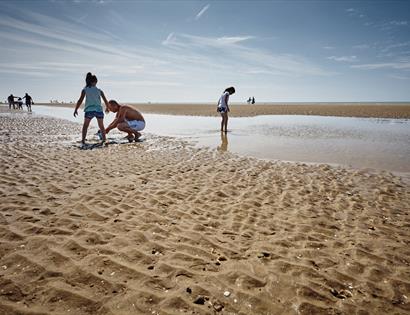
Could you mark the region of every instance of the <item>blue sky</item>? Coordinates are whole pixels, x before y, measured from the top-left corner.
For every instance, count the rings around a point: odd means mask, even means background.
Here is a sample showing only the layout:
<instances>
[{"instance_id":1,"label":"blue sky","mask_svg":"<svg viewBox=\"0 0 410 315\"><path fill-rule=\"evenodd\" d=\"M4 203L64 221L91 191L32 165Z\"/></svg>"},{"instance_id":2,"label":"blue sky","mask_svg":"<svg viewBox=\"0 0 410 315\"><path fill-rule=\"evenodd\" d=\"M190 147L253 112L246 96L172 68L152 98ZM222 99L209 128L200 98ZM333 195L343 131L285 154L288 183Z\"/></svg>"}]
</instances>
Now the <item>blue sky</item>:
<instances>
[{"instance_id":1,"label":"blue sky","mask_svg":"<svg viewBox=\"0 0 410 315\"><path fill-rule=\"evenodd\" d=\"M28 91L35 100L57 100L76 101L83 86L85 74L89 71L97 74L100 87L108 97L124 102L189 102L216 101L224 88L233 85L238 89L231 101L243 101L252 95L259 101L293 102L336 101L410 101L410 1L188 1L134 1L84 0L55 1L0 1L0 94L4 100L10 93L21 95Z\"/></svg>"}]
</instances>

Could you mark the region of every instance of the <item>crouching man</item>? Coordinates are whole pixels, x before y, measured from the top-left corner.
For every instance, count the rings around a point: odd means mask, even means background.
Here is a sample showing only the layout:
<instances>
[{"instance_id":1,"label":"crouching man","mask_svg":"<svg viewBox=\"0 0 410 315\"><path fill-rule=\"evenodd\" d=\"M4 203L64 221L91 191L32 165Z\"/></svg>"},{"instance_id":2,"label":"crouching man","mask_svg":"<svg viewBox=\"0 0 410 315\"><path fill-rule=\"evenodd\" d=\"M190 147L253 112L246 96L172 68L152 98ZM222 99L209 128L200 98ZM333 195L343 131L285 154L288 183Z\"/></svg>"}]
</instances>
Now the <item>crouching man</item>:
<instances>
[{"instance_id":1,"label":"crouching man","mask_svg":"<svg viewBox=\"0 0 410 315\"><path fill-rule=\"evenodd\" d=\"M113 129L118 128L118 130L128 133L127 139L131 142L134 140L137 141L141 135L139 131L142 131L145 127L145 122L144 118L140 112L130 106L118 104L115 100L110 100L108 103L108 110L112 112L116 113L116 117L112 122L105 130L106 134Z\"/></svg>"}]
</instances>

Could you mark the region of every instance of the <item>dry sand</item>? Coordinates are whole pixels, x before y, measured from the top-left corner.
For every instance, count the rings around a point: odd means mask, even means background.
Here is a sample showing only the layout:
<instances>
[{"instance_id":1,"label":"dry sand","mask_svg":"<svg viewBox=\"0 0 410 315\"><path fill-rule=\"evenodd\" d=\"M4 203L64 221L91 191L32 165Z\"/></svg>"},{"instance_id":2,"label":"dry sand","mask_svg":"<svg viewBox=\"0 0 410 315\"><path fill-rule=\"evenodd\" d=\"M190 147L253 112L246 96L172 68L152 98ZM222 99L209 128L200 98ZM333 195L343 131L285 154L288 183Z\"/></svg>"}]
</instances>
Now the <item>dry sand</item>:
<instances>
[{"instance_id":1,"label":"dry sand","mask_svg":"<svg viewBox=\"0 0 410 315\"><path fill-rule=\"evenodd\" d=\"M282 105L278 104L252 105L231 105L230 117L242 117L262 115L308 115L331 116L354 117L396 118L410 118L410 104L385 104L349 103L343 104L330 103L326 104L286 104ZM220 116L216 111L216 104L147 104L143 104L131 104L144 113L201 116ZM50 106L55 106L74 107L74 104L53 104Z\"/></svg>"},{"instance_id":2,"label":"dry sand","mask_svg":"<svg viewBox=\"0 0 410 315\"><path fill-rule=\"evenodd\" d=\"M373 173L323 165L263 161L205 149L195 149L184 142L147 135L146 142L113 146L84 152L72 146L80 136L81 125L54 119L21 114L0 116L1 168L0 187L0 314L316 314L410 314L410 189L400 178L385 172Z\"/></svg>"}]
</instances>

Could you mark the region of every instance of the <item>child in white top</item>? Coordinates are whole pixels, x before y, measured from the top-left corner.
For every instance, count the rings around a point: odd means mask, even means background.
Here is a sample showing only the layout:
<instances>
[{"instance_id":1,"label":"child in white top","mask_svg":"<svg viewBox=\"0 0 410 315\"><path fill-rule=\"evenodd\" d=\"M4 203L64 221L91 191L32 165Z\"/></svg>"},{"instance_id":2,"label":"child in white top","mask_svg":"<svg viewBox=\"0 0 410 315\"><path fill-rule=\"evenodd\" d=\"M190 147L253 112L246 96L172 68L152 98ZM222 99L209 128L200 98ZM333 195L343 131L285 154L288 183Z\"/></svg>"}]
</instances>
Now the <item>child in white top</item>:
<instances>
[{"instance_id":1,"label":"child in white top","mask_svg":"<svg viewBox=\"0 0 410 315\"><path fill-rule=\"evenodd\" d=\"M218 102L218 104L217 111L221 114L222 118L221 125L221 132L227 132L228 114L229 110L230 111L228 103L229 99L229 96L235 93L235 88L233 87L228 87L223 93L220 98Z\"/></svg>"}]
</instances>

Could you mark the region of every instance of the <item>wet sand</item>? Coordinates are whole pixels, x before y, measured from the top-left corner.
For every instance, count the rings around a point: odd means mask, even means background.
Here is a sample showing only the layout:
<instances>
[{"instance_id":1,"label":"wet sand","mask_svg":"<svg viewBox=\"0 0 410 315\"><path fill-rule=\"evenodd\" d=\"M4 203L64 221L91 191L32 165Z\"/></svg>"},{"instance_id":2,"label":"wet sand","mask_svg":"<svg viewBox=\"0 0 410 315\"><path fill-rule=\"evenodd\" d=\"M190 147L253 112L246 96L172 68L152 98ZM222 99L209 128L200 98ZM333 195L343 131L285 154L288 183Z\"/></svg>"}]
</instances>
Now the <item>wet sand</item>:
<instances>
[{"instance_id":1,"label":"wet sand","mask_svg":"<svg viewBox=\"0 0 410 315\"><path fill-rule=\"evenodd\" d=\"M23 114L0 115L0 314L337 314L409 314L410 283L410 188L401 178L386 172L369 172L325 165L261 161L212 150L194 148L182 141L164 137L147 136L144 143L115 145L84 152L74 146L80 135L81 125L66 121Z\"/></svg>"},{"instance_id":2,"label":"wet sand","mask_svg":"<svg viewBox=\"0 0 410 315\"><path fill-rule=\"evenodd\" d=\"M288 104L284 105L276 104L252 105L238 105L232 104L231 109L230 116L235 117L242 117L262 115L308 115L329 116L352 117L396 118L405 118L410 119L410 103L391 104L347 103L343 104L331 103L321 103L319 104ZM199 116L220 116L216 111L216 104L131 104L144 113ZM53 104L50 106L55 106L74 107L74 104ZM50 104L40 104L44 106Z\"/></svg>"}]
</instances>

